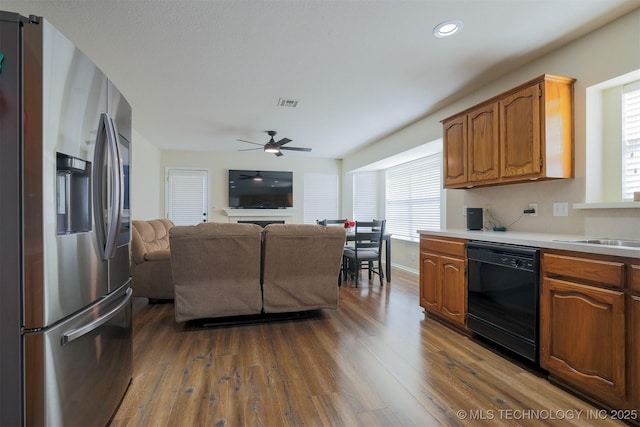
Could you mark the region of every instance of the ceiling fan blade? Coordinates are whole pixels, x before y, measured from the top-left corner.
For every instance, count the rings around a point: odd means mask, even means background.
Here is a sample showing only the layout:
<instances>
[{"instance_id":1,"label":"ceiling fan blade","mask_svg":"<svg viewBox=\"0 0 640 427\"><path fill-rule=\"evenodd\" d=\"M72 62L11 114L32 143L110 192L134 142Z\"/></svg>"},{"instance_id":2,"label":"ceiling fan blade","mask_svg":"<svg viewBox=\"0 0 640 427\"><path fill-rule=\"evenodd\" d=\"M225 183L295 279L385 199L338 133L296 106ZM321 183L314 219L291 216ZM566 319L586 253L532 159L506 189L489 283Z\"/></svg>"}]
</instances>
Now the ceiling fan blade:
<instances>
[{"instance_id":1,"label":"ceiling fan blade","mask_svg":"<svg viewBox=\"0 0 640 427\"><path fill-rule=\"evenodd\" d=\"M300 151L309 152L313 150L311 148L297 147L280 147L281 151L282 150Z\"/></svg>"},{"instance_id":2,"label":"ceiling fan blade","mask_svg":"<svg viewBox=\"0 0 640 427\"><path fill-rule=\"evenodd\" d=\"M236 140L236 141L248 143L256 145L262 146L265 144L261 144L245 140L237 139Z\"/></svg>"},{"instance_id":3,"label":"ceiling fan blade","mask_svg":"<svg viewBox=\"0 0 640 427\"><path fill-rule=\"evenodd\" d=\"M279 150L277 153L274 153L276 157L277 156L280 157L278 156L283 156L283 152L282 154Z\"/></svg>"},{"instance_id":4,"label":"ceiling fan blade","mask_svg":"<svg viewBox=\"0 0 640 427\"><path fill-rule=\"evenodd\" d=\"M291 139L287 138L283 138L276 143L279 146L281 146L288 143L292 141Z\"/></svg>"},{"instance_id":5,"label":"ceiling fan blade","mask_svg":"<svg viewBox=\"0 0 640 427\"><path fill-rule=\"evenodd\" d=\"M264 149L261 147L257 148L245 149L236 150L239 151L247 151L260 150Z\"/></svg>"}]
</instances>

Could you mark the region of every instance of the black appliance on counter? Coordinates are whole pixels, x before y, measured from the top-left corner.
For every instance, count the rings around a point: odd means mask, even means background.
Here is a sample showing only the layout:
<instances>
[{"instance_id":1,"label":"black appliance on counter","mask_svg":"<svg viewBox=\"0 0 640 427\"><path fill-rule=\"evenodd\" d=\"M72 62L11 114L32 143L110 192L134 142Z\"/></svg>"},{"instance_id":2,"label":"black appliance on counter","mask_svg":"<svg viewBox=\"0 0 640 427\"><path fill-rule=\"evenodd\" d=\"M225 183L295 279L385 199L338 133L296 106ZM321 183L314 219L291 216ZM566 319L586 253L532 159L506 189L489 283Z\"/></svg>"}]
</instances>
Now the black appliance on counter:
<instances>
[{"instance_id":1,"label":"black appliance on counter","mask_svg":"<svg viewBox=\"0 0 640 427\"><path fill-rule=\"evenodd\" d=\"M483 230L483 208L467 208L466 216L467 218L467 230Z\"/></svg>"},{"instance_id":2,"label":"black appliance on counter","mask_svg":"<svg viewBox=\"0 0 640 427\"><path fill-rule=\"evenodd\" d=\"M538 363L539 333L539 250L535 248L473 241L467 244L468 272L468 326L471 331L533 362Z\"/></svg>"}]
</instances>

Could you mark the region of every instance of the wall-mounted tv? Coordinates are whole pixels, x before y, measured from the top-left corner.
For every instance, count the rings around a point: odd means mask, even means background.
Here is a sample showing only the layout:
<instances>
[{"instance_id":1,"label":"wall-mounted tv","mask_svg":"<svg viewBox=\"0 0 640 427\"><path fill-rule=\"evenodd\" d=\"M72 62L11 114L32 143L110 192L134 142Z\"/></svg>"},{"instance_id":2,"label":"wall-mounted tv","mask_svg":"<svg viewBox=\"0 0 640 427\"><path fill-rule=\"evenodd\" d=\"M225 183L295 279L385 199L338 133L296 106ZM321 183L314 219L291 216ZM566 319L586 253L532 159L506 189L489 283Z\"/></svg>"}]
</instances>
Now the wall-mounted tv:
<instances>
[{"instance_id":1,"label":"wall-mounted tv","mask_svg":"<svg viewBox=\"0 0 640 427\"><path fill-rule=\"evenodd\" d=\"M228 178L229 186L229 208L258 209L277 209L291 207L293 206L293 173L289 171L267 171L245 170L229 170Z\"/></svg>"}]
</instances>

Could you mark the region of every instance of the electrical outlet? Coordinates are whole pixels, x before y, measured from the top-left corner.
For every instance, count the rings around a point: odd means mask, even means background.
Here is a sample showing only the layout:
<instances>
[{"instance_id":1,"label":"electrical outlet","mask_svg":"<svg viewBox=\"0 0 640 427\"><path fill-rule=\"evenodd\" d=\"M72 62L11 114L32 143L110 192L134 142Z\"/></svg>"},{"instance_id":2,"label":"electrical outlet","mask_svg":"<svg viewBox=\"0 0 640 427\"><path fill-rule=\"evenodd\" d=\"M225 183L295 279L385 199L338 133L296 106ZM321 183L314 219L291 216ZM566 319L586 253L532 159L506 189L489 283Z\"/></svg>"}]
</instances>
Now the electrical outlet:
<instances>
[{"instance_id":1,"label":"electrical outlet","mask_svg":"<svg viewBox=\"0 0 640 427\"><path fill-rule=\"evenodd\" d=\"M553 205L553 216L568 216L568 202L554 202Z\"/></svg>"},{"instance_id":2,"label":"electrical outlet","mask_svg":"<svg viewBox=\"0 0 640 427\"><path fill-rule=\"evenodd\" d=\"M538 214L538 207L537 203L529 203L529 205L528 209L533 210L535 211L532 213L526 214L529 216L537 216Z\"/></svg>"}]
</instances>

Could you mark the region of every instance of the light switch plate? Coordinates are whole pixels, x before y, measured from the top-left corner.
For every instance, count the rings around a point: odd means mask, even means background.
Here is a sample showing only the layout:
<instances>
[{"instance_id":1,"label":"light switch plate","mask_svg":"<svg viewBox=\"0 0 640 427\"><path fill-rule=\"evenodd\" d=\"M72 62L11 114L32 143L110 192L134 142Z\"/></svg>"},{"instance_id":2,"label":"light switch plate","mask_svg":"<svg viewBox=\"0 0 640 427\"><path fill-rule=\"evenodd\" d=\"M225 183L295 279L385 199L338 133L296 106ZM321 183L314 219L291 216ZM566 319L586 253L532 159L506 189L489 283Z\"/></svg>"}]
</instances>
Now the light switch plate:
<instances>
[{"instance_id":1,"label":"light switch plate","mask_svg":"<svg viewBox=\"0 0 640 427\"><path fill-rule=\"evenodd\" d=\"M553 216L568 216L568 202L554 202L553 205Z\"/></svg>"}]
</instances>

